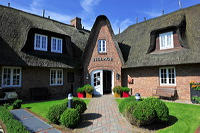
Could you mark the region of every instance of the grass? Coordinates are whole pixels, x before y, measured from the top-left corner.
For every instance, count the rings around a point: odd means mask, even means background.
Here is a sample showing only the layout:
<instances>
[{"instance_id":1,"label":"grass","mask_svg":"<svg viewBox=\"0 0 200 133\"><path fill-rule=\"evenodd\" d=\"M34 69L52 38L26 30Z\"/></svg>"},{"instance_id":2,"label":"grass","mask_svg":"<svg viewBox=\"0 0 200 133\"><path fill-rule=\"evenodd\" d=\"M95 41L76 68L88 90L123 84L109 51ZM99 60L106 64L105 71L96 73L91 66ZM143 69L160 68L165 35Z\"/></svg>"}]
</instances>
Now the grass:
<instances>
[{"instance_id":1,"label":"grass","mask_svg":"<svg viewBox=\"0 0 200 133\"><path fill-rule=\"evenodd\" d=\"M39 115L45 118L46 118L46 115L49 109L49 107L50 107L57 104L61 103L63 100L53 100L55 101L50 101L38 102L30 103L22 104L22 108L27 108L33 112L34 112ZM88 104L90 100L91 99L83 99L86 104Z\"/></svg>"},{"instance_id":2,"label":"grass","mask_svg":"<svg viewBox=\"0 0 200 133\"><path fill-rule=\"evenodd\" d=\"M155 132L162 133L194 133L196 129L197 129L200 124L200 106L198 105L185 104L177 103L165 102L167 106L169 109L170 120L169 121L170 126L163 129L158 130ZM120 104L123 99L116 99L117 103Z\"/></svg>"}]
</instances>

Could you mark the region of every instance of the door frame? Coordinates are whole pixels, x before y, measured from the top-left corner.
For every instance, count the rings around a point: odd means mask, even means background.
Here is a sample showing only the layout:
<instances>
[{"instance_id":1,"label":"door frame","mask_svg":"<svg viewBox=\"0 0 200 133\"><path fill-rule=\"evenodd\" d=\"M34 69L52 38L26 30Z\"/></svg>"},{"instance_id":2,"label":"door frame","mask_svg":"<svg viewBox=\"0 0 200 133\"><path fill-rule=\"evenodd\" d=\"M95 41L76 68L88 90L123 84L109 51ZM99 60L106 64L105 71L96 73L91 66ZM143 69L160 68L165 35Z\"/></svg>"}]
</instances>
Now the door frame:
<instances>
[{"instance_id":1,"label":"door frame","mask_svg":"<svg viewBox=\"0 0 200 133\"><path fill-rule=\"evenodd\" d=\"M103 95L103 72L104 70L109 71L111 71L111 76L112 80L111 78L112 82L111 80L112 85L111 86L111 90L112 94L114 94L112 90L112 89L114 86L114 71L106 69L100 69L98 70L94 70L90 73L91 77L91 84L95 89L93 81L94 77L94 73L101 72L101 76L100 74L101 78L100 80L101 84L101 89L100 93L101 91L100 95Z\"/></svg>"}]
</instances>

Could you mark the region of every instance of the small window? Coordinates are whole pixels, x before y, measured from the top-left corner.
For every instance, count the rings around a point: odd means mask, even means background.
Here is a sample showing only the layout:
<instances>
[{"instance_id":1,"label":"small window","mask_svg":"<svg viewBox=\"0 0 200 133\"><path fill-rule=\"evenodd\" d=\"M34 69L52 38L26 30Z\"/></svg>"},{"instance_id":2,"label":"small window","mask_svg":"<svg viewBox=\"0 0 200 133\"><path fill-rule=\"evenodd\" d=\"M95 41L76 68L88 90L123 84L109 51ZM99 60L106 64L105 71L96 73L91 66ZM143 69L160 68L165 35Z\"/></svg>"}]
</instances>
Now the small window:
<instances>
[{"instance_id":1,"label":"small window","mask_svg":"<svg viewBox=\"0 0 200 133\"><path fill-rule=\"evenodd\" d=\"M159 72L160 78L160 85L175 85L176 83L176 77L175 68L173 67L169 67L165 68L160 68Z\"/></svg>"},{"instance_id":2,"label":"small window","mask_svg":"<svg viewBox=\"0 0 200 133\"><path fill-rule=\"evenodd\" d=\"M160 50L172 48L174 48L173 37L173 32L167 32L165 33L159 34L159 40L160 46Z\"/></svg>"},{"instance_id":3,"label":"small window","mask_svg":"<svg viewBox=\"0 0 200 133\"><path fill-rule=\"evenodd\" d=\"M50 85L63 85L63 70L61 69L51 69L50 72Z\"/></svg>"},{"instance_id":4,"label":"small window","mask_svg":"<svg viewBox=\"0 0 200 133\"><path fill-rule=\"evenodd\" d=\"M2 87L20 87L21 85L21 68L17 67L3 67L2 72Z\"/></svg>"},{"instance_id":5,"label":"small window","mask_svg":"<svg viewBox=\"0 0 200 133\"><path fill-rule=\"evenodd\" d=\"M62 53L62 39L53 37L51 39L51 51L54 52L58 53Z\"/></svg>"},{"instance_id":6,"label":"small window","mask_svg":"<svg viewBox=\"0 0 200 133\"><path fill-rule=\"evenodd\" d=\"M47 40L48 42L47 36L39 34L35 34L34 45L34 49L36 50L47 51Z\"/></svg>"},{"instance_id":7,"label":"small window","mask_svg":"<svg viewBox=\"0 0 200 133\"><path fill-rule=\"evenodd\" d=\"M106 40L98 40L98 52L101 53L106 53Z\"/></svg>"}]
</instances>

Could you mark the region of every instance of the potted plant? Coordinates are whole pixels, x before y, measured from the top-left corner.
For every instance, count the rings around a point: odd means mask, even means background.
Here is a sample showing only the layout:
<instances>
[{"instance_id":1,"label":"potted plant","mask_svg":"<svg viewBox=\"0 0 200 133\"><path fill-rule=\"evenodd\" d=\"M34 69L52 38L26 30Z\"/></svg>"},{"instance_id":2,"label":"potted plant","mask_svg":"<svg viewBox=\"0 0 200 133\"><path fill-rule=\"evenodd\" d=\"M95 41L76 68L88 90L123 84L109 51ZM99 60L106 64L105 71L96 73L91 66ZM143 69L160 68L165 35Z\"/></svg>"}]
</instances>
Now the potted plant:
<instances>
[{"instance_id":1,"label":"potted plant","mask_svg":"<svg viewBox=\"0 0 200 133\"><path fill-rule=\"evenodd\" d=\"M129 94L130 88L127 87L123 87L122 90L122 97L129 97Z\"/></svg>"},{"instance_id":2,"label":"potted plant","mask_svg":"<svg viewBox=\"0 0 200 133\"><path fill-rule=\"evenodd\" d=\"M116 97L120 97L121 96L122 86L117 86L113 88L114 95L115 99Z\"/></svg>"},{"instance_id":3,"label":"potted plant","mask_svg":"<svg viewBox=\"0 0 200 133\"><path fill-rule=\"evenodd\" d=\"M76 91L79 99L80 98L84 98L85 94L85 91L83 87L78 88Z\"/></svg>"},{"instance_id":4,"label":"potted plant","mask_svg":"<svg viewBox=\"0 0 200 133\"><path fill-rule=\"evenodd\" d=\"M91 85L87 84L88 85L84 85L84 87L83 87L86 93L86 98L92 98L92 95L94 91L94 89Z\"/></svg>"}]
</instances>

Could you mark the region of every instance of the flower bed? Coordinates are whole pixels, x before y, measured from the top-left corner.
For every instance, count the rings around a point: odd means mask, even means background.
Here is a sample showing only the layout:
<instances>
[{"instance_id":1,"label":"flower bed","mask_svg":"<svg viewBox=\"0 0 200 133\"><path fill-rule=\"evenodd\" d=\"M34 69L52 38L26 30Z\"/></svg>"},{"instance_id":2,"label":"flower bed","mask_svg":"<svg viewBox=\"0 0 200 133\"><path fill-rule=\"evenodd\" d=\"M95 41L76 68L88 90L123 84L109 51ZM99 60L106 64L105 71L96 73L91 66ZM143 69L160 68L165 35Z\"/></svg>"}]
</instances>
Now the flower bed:
<instances>
[{"instance_id":1,"label":"flower bed","mask_svg":"<svg viewBox=\"0 0 200 133\"><path fill-rule=\"evenodd\" d=\"M194 103L200 103L200 83L196 83L192 81L191 83L190 81L190 87L191 97L191 101Z\"/></svg>"}]
</instances>

